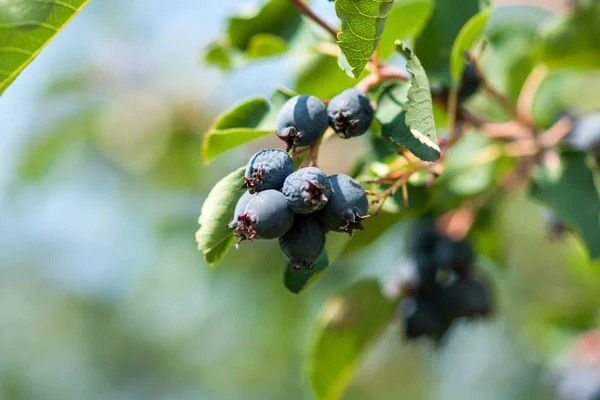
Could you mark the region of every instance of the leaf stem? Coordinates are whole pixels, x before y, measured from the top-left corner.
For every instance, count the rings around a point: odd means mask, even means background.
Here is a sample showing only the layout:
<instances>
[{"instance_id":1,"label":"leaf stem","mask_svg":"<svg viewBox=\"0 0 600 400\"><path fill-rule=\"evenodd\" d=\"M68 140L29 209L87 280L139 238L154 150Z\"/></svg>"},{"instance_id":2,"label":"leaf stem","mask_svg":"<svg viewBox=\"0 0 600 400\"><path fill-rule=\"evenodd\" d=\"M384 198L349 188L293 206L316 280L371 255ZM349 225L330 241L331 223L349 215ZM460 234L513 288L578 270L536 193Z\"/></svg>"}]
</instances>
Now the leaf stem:
<instances>
[{"instance_id":1,"label":"leaf stem","mask_svg":"<svg viewBox=\"0 0 600 400\"><path fill-rule=\"evenodd\" d=\"M312 20L326 30L334 39L337 43L338 37L338 30L333 27L315 13L304 0L289 0L291 4L297 8L299 12L303 14L307 17Z\"/></svg>"}]
</instances>

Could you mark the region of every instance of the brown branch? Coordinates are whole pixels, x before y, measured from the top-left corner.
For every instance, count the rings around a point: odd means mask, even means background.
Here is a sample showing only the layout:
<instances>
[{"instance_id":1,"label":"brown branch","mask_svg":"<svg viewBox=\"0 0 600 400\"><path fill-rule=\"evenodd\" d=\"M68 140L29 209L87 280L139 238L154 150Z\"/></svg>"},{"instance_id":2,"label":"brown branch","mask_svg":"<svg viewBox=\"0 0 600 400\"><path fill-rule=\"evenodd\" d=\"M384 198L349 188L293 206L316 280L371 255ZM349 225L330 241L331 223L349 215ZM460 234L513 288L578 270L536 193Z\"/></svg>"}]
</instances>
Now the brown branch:
<instances>
[{"instance_id":1,"label":"brown branch","mask_svg":"<svg viewBox=\"0 0 600 400\"><path fill-rule=\"evenodd\" d=\"M367 76L358 83L355 87L362 92L366 92L376 86L385 81L399 80L404 81L410 80L408 76L404 71L392 66L381 66L377 71Z\"/></svg>"},{"instance_id":2,"label":"brown branch","mask_svg":"<svg viewBox=\"0 0 600 400\"><path fill-rule=\"evenodd\" d=\"M324 20L315 13L304 0L289 0L298 10L301 13L315 22L323 28L337 41L338 30L334 28L330 25Z\"/></svg>"}]
</instances>

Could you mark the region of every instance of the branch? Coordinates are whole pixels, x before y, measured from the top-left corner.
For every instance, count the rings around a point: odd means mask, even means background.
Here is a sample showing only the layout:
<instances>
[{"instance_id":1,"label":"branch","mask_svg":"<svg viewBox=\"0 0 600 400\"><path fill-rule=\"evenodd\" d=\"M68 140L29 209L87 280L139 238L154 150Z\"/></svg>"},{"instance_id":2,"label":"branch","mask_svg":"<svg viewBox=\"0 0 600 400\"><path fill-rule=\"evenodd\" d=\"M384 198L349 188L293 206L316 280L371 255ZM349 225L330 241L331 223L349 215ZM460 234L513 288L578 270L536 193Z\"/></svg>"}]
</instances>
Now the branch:
<instances>
[{"instance_id":1,"label":"branch","mask_svg":"<svg viewBox=\"0 0 600 400\"><path fill-rule=\"evenodd\" d=\"M407 81L409 78L407 74L403 71L395 67L391 66L381 66L377 71L367 76L363 79L356 85L356 89L357 89L363 92L366 92L384 81L395 80Z\"/></svg>"},{"instance_id":2,"label":"branch","mask_svg":"<svg viewBox=\"0 0 600 400\"><path fill-rule=\"evenodd\" d=\"M338 31L330 25L324 20L312 11L308 4L303 0L289 0L298 10L299 12L303 14L307 17L315 22L326 30L334 39L337 43L338 37Z\"/></svg>"}]
</instances>

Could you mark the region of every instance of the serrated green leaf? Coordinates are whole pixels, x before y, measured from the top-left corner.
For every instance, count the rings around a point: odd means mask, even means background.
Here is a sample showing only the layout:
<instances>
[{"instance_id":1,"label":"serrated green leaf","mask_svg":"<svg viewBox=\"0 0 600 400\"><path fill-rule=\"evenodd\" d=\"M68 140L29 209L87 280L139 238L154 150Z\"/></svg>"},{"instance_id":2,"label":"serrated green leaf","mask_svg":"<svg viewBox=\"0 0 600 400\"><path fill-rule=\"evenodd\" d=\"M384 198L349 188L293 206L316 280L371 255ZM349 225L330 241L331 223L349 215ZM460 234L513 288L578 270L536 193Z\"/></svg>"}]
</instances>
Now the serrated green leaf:
<instances>
[{"instance_id":1,"label":"serrated green leaf","mask_svg":"<svg viewBox=\"0 0 600 400\"><path fill-rule=\"evenodd\" d=\"M474 15L479 12L479 7L478 0L463 0L458 3L454 0L436 0L435 3L433 13L427 24L415 41L414 48L418 54L424 67L432 81L438 81L443 84L450 85L451 81L450 72L450 58L453 45L456 38L464 24Z\"/></svg>"},{"instance_id":2,"label":"serrated green leaf","mask_svg":"<svg viewBox=\"0 0 600 400\"><path fill-rule=\"evenodd\" d=\"M409 48L402 42L397 42L397 50L408 58L406 69L412 75L405 101L390 92L384 92L385 97L380 98L380 102L385 101L386 108L396 109L399 114L378 112L378 119L382 126L383 135L389 137L398 144L405 146L415 155L425 161L436 161L440 156L440 151L437 140L432 101L428 78L419 60ZM400 123L403 117L405 126L409 128L407 133Z\"/></svg>"},{"instance_id":3,"label":"serrated green leaf","mask_svg":"<svg viewBox=\"0 0 600 400\"><path fill-rule=\"evenodd\" d=\"M586 164L586 157L584 153L571 152L562 155L563 173L559 181L553 182L537 180L531 189L531 195L536 199L550 206L559 217L578 231L587 245L592 259L600 258L600 194L595 184L593 172Z\"/></svg>"},{"instance_id":4,"label":"serrated green leaf","mask_svg":"<svg viewBox=\"0 0 600 400\"><path fill-rule=\"evenodd\" d=\"M341 22L341 30L338 35L339 45L345 57L347 65L344 69L349 76L354 77L358 77L361 73L367 64L377 46L385 27L386 20L391 10L393 0L335 0L335 7L336 13Z\"/></svg>"},{"instance_id":5,"label":"serrated green leaf","mask_svg":"<svg viewBox=\"0 0 600 400\"><path fill-rule=\"evenodd\" d=\"M303 291L321 276L324 271L342 254L349 241L347 234L334 232L329 232L326 237L326 246L324 251L316 262L314 267L311 271L297 270L286 268L284 274L284 285L292 294L299 294Z\"/></svg>"},{"instance_id":6,"label":"serrated green leaf","mask_svg":"<svg viewBox=\"0 0 600 400\"><path fill-rule=\"evenodd\" d=\"M286 42L280 37L272 34L263 33L252 36L248 46L247 53L248 58L259 58L275 56L286 52L288 47Z\"/></svg>"},{"instance_id":7,"label":"serrated green leaf","mask_svg":"<svg viewBox=\"0 0 600 400\"><path fill-rule=\"evenodd\" d=\"M196 240L198 245L198 249L204 253L206 261L209 265L213 266L217 265L220 260L232 244L233 229L228 227L234 213L236 203L244 192L239 190L243 183L243 176L245 171L245 167L241 167L225 177L215 185L202 205L201 214L199 218L200 227L196 234Z\"/></svg>"},{"instance_id":8,"label":"serrated green leaf","mask_svg":"<svg viewBox=\"0 0 600 400\"><path fill-rule=\"evenodd\" d=\"M270 111L270 106L268 102L265 98L260 97L247 99L237 103L218 117L213 125L204 136L202 151L204 162L208 162L218 155L237 146L266 135L271 134L273 130L260 128L261 123Z\"/></svg>"},{"instance_id":9,"label":"serrated green leaf","mask_svg":"<svg viewBox=\"0 0 600 400\"><path fill-rule=\"evenodd\" d=\"M379 42L379 56L384 59L388 58L395 50L395 40L404 40L420 32L425 25L433 10L433 0L395 0L391 11L387 19L386 28L383 33Z\"/></svg>"},{"instance_id":10,"label":"serrated green leaf","mask_svg":"<svg viewBox=\"0 0 600 400\"><path fill-rule=\"evenodd\" d=\"M0 3L0 96L14 80L68 22L87 4L89 0L65 0L61 1L53 0L40 1L32 0L6 0Z\"/></svg>"},{"instance_id":11,"label":"serrated green leaf","mask_svg":"<svg viewBox=\"0 0 600 400\"><path fill-rule=\"evenodd\" d=\"M319 315L314 327L314 341L308 367L311 383L316 395L319 400L334 400L340 397L350 382L366 350L378 339L390 322L393 316L396 304L383 296L378 281L373 279L367 279L359 282L347 290L331 297L324 306Z\"/></svg>"},{"instance_id":12,"label":"serrated green leaf","mask_svg":"<svg viewBox=\"0 0 600 400\"><path fill-rule=\"evenodd\" d=\"M481 36L485 28L488 19L492 11L491 7L473 16L461 29L453 45L451 56L451 74L454 85L458 87L460 84L464 68L466 64L465 52L471 49L471 48Z\"/></svg>"}]
</instances>

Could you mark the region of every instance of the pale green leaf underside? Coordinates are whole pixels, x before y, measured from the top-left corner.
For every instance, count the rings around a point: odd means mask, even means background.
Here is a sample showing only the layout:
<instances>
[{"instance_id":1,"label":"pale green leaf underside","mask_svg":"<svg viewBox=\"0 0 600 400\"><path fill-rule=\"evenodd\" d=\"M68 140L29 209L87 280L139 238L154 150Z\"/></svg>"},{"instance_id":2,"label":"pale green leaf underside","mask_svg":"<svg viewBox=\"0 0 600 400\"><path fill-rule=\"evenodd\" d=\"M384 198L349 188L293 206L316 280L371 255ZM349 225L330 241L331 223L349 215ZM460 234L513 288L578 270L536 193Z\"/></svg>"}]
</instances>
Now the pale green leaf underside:
<instances>
[{"instance_id":1,"label":"pale green leaf underside","mask_svg":"<svg viewBox=\"0 0 600 400\"><path fill-rule=\"evenodd\" d=\"M196 240L198 245L198 249L204 253L207 263L213 266L217 264L229 248L234 241L233 236L233 230L227 226L230 223L234 213L236 203L243 194L239 189L243 183L243 176L245 171L245 167L241 167L225 177L215 185L204 202L199 220L200 227L196 234Z\"/></svg>"},{"instance_id":2,"label":"pale green leaf underside","mask_svg":"<svg viewBox=\"0 0 600 400\"><path fill-rule=\"evenodd\" d=\"M315 340L309 365L309 372L312 385L318 400L334 400L340 397L350 382L364 353L382 333L392 319L395 307L395 303L385 298L381 292L378 281L372 279L360 281L349 289L331 298L322 309L316 323L314 336Z\"/></svg>"},{"instance_id":3,"label":"pale green leaf underside","mask_svg":"<svg viewBox=\"0 0 600 400\"><path fill-rule=\"evenodd\" d=\"M87 4L89 0L5 0L0 2L0 96L25 68L69 21Z\"/></svg>"},{"instance_id":4,"label":"pale green leaf underside","mask_svg":"<svg viewBox=\"0 0 600 400\"><path fill-rule=\"evenodd\" d=\"M393 0L335 0L335 7L336 13L341 22L341 30L338 36L339 44L348 65L344 68L349 75L353 77L358 77L365 67L374 52L383 33L386 20L392 7ZM343 67L343 62L339 64Z\"/></svg>"},{"instance_id":5,"label":"pale green leaf underside","mask_svg":"<svg viewBox=\"0 0 600 400\"><path fill-rule=\"evenodd\" d=\"M450 70L451 68L451 76L454 84L459 86L466 62L465 52L471 49L471 48L481 36L486 26L487 21L493 9L489 8L472 17L463 27L459 33L452 47Z\"/></svg>"},{"instance_id":6,"label":"pale green leaf underside","mask_svg":"<svg viewBox=\"0 0 600 400\"><path fill-rule=\"evenodd\" d=\"M419 60L412 51L402 42L397 42L396 45L398 51L407 57L407 64L406 69L412 76L407 96L407 100L404 105L405 117L405 122L414 138L418 140L405 146L418 157L425 161L436 161L440 156L440 149L437 143L437 138L433 110L433 105L428 78Z\"/></svg>"}]
</instances>

